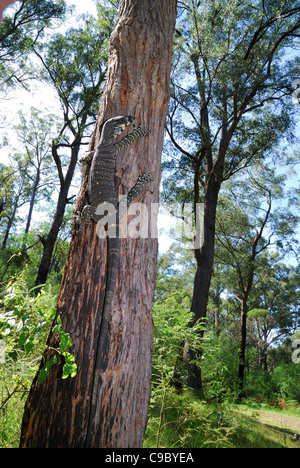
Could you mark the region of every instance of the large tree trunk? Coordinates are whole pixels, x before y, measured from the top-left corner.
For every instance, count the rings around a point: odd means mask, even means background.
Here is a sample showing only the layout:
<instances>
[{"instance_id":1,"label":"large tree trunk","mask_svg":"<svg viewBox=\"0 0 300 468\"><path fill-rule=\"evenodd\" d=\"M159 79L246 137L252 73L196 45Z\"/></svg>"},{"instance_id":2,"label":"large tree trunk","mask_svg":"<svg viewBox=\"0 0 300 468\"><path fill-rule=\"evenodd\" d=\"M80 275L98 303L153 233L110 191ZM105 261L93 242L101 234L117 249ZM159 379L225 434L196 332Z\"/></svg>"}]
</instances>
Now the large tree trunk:
<instances>
[{"instance_id":1,"label":"large tree trunk","mask_svg":"<svg viewBox=\"0 0 300 468\"><path fill-rule=\"evenodd\" d=\"M209 294L210 283L213 270L215 242L215 234L216 214L219 190L220 190L220 184L216 182L214 183L208 183L205 192L204 215L204 236L203 243L200 250L195 252L195 256L197 264L196 274L194 280L193 296L191 310L194 314L194 319L191 325L195 325L196 322L200 322L203 326L207 325L205 321ZM204 393L200 363L201 357L201 345L198 351L196 352L186 347L185 360L188 372L187 385L198 393L200 397L204 398ZM199 331L199 336L200 340L203 336L203 331Z\"/></svg>"},{"instance_id":2,"label":"large tree trunk","mask_svg":"<svg viewBox=\"0 0 300 468\"><path fill-rule=\"evenodd\" d=\"M176 0L120 0L118 20L111 38L107 80L95 132L90 146L92 150L98 142L102 123L108 118L118 115L135 115L137 124L150 127L152 133L118 156L116 168L121 193L126 194L142 172L150 172L153 176L152 193L146 193L143 198L150 212L150 202L158 202L160 177L160 166L165 122L169 99L169 80L171 64L173 35L176 17ZM95 223L91 222L86 226L82 227L78 235L73 235L58 302L58 308L65 331L70 333L73 343L72 352L77 360L78 372L76 378L61 380L61 362L51 368L50 374L42 384L38 385L36 376L27 401L22 426L21 447L86 447L86 437L90 408L96 347L100 328L105 289L105 278L107 253L105 240L98 239ZM142 446L147 419L150 390L152 351L152 302L156 279L157 239L123 239L120 262L107 340L109 351L103 364L97 391L97 404L94 427L89 447L133 448ZM81 211L86 202L86 178L84 178L75 209ZM51 333L48 344L55 347L55 334Z\"/></svg>"}]
</instances>

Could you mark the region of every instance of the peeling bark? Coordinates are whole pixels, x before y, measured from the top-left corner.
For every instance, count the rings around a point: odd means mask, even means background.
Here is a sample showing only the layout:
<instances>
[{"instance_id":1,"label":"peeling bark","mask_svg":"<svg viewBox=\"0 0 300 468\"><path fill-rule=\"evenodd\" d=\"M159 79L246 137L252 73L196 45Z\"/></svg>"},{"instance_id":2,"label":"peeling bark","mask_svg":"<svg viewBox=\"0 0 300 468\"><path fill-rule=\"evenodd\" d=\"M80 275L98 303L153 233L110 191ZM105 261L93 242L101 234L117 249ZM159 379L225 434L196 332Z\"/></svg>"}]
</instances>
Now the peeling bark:
<instances>
[{"instance_id":1,"label":"peeling bark","mask_svg":"<svg viewBox=\"0 0 300 468\"><path fill-rule=\"evenodd\" d=\"M120 194L127 194L142 172L149 172L154 176L153 193L147 192L142 199L150 211L151 203L158 202L161 171L161 158L166 114L168 110L169 90L173 35L176 17L176 0L121 0L118 19L110 41L108 74L95 131L90 146L91 151L99 141L101 126L106 119L118 115L135 115L137 124L151 128L150 137L141 139L128 149L119 153L116 165L116 174ZM78 368L77 377L61 380L63 361L53 366L47 379L40 385L35 378L26 404L22 427L21 447L52 447L79 448L85 446L91 396L95 355L105 291L106 267L106 241L98 238L95 225L92 221L88 226L82 227L78 235L73 235L57 306L65 331L69 333L73 341L72 349ZM120 264L112 307L113 311L107 336L108 353L102 367L98 391L98 403L90 448L127 448L142 447L147 418L150 390L152 350L152 303L156 279L157 239L123 239ZM87 200L87 177L84 175L75 210L81 211ZM56 334L50 333L48 344L55 347Z\"/></svg>"}]
</instances>

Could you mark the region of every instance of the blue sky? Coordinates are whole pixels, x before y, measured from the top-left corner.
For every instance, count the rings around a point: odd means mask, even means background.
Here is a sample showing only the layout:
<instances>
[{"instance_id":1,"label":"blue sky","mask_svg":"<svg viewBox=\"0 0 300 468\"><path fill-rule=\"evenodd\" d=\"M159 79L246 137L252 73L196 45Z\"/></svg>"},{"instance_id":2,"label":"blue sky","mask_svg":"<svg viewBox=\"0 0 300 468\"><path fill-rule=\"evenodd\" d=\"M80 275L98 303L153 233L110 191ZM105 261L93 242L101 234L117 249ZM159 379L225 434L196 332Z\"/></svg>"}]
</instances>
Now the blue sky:
<instances>
[{"instance_id":1,"label":"blue sky","mask_svg":"<svg viewBox=\"0 0 300 468\"><path fill-rule=\"evenodd\" d=\"M37 84L39 85L31 92L27 92L18 90L17 93L10 94L8 100L2 102L2 112L4 112L9 116L9 120L11 124L16 122L17 116L17 112L21 109L26 112L32 106L42 109L47 109L48 112L58 113L60 108L59 104L54 91L50 86ZM166 227L165 231L161 233L159 238L160 248L162 252L166 251L172 242L168 233L168 229L176 223L175 219L165 212L159 219L159 224L160 228ZM94 0L67 0L68 3L75 5L77 14L88 13L96 15L96 8ZM295 174L289 179L289 186L299 187L300 175L300 163L295 169ZM1 161L7 162L8 151L1 148ZM8 127L2 131L2 135L6 134L14 140L12 131ZM300 118L297 127L297 135L300 139ZM77 182L75 187L73 187L72 194L77 194L78 188ZM281 168L282 172L289 169ZM71 21L69 25L64 25L64 27L72 25ZM298 94L297 87L294 93ZM300 95L300 82L299 84L299 97ZM36 214L37 219L41 214ZM295 103L300 109L300 105Z\"/></svg>"}]
</instances>

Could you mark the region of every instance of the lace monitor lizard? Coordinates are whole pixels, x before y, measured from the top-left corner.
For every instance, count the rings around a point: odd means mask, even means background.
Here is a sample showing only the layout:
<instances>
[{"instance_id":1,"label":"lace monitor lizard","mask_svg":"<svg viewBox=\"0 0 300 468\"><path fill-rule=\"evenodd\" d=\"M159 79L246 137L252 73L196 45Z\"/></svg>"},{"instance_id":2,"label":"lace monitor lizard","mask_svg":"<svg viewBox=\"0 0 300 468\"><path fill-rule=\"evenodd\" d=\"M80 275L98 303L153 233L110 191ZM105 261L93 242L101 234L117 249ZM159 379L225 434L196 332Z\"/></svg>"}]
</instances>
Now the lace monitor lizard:
<instances>
[{"instance_id":1,"label":"lace monitor lizard","mask_svg":"<svg viewBox=\"0 0 300 468\"><path fill-rule=\"evenodd\" d=\"M115 159L118 151L129 146L136 140L141 137L149 135L150 131L149 129L134 126L134 131L121 140L117 142L116 137L122 133L135 119L133 116L118 116L105 121L102 131L100 142L95 151L88 154L88 156L82 159L81 163L88 163L94 153L91 165L88 181L88 194L90 205L86 205L75 221L81 226L87 224L92 220L97 223L103 217L97 213L97 207L102 204L109 203L115 207L114 219L117 220L115 227L116 236L109 236L109 229L107 232L107 247L108 251L106 289L100 329L97 346L94 371L92 391L92 395L86 441L86 446L90 447L93 430L93 425L95 417L97 392L99 381L101 364L106 358L108 350L105 348L106 338L108 330L109 319L119 263L121 242L119 234L120 224L119 216L120 212L120 205L122 201L119 203L117 191L115 184ZM144 174L139 177L137 182L127 196L127 206L133 203L141 193L145 190L146 186L152 179L151 174Z\"/></svg>"}]
</instances>

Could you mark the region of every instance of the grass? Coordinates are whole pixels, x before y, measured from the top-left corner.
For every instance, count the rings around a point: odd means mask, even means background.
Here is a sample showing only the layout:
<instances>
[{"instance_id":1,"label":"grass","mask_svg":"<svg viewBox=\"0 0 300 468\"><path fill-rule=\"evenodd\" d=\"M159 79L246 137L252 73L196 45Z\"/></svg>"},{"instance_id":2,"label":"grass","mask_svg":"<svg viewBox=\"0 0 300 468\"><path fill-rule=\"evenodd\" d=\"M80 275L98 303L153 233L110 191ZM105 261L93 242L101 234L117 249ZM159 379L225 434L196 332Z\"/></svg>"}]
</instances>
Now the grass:
<instances>
[{"instance_id":1,"label":"grass","mask_svg":"<svg viewBox=\"0 0 300 468\"><path fill-rule=\"evenodd\" d=\"M21 359L19 355L18 361L7 360L6 364L0 366L0 448L17 448L19 445L22 419L26 398L36 369L32 360L24 357Z\"/></svg>"},{"instance_id":2,"label":"grass","mask_svg":"<svg viewBox=\"0 0 300 468\"><path fill-rule=\"evenodd\" d=\"M194 397L190 398L189 394L179 397L174 394L170 394L165 398L150 405L149 420L146 432L144 444L144 448L193 448L204 447L208 448L219 447L232 447L230 437L233 431L232 422L226 410L220 410L219 405L208 405L204 402L199 401L195 401Z\"/></svg>"},{"instance_id":3,"label":"grass","mask_svg":"<svg viewBox=\"0 0 300 468\"><path fill-rule=\"evenodd\" d=\"M169 389L164 392L153 396L149 412L149 419L144 442L144 448L283 448L300 448L300 440L292 441L291 437L296 433L300 435L300 405L289 401L284 409L276 408L265 402L246 401L242 404L222 403L207 403L196 398L193 394L186 391L182 395L178 395ZM7 370L8 374L4 375L2 370L0 389L0 448L13 448L18 447L23 409L26 396L26 388L30 380L23 386L24 381L18 386L19 375L14 375Z\"/></svg>"},{"instance_id":4,"label":"grass","mask_svg":"<svg viewBox=\"0 0 300 468\"><path fill-rule=\"evenodd\" d=\"M300 448L300 441L293 442L292 438L295 433L300 434L300 406L293 403L285 409L275 409L267 404L258 405L260 409L250 407L246 404L242 405L224 404L209 404L197 400L187 393L184 397L170 394L153 402L150 408L149 419L144 446L146 448L276 448Z\"/></svg>"},{"instance_id":5,"label":"grass","mask_svg":"<svg viewBox=\"0 0 300 468\"><path fill-rule=\"evenodd\" d=\"M241 415L239 417L241 424L237 435L234 441L234 447L237 448L300 448L300 441L292 441L294 431L278 426L275 422L275 425L268 425L259 421L257 413L251 416Z\"/></svg>"},{"instance_id":6,"label":"grass","mask_svg":"<svg viewBox=\"0 0 300 468\"><path fill-rule=\"evenodd\" d=\"M254 448L258 443L260 448L300 448L300 440L294 441L292 439L295 433L300 437L300 407L295 401L287 402L285 408L276 407L267 403L254 403L250 401L243 405L236 405L232 406L232 411L236 413L245 426L247 444L247 448ZM239 448L244 448L241 444Z\"/></svg>"}]
</instances>

